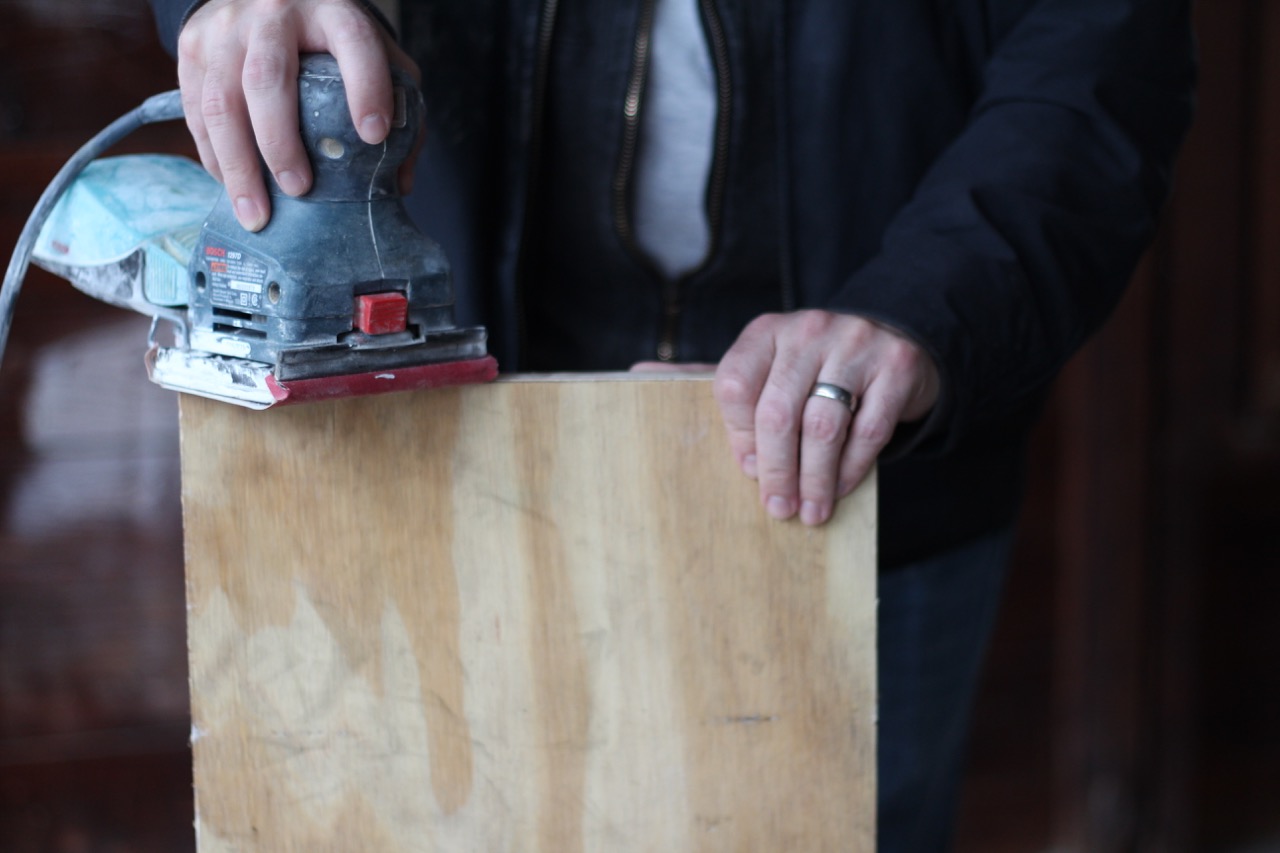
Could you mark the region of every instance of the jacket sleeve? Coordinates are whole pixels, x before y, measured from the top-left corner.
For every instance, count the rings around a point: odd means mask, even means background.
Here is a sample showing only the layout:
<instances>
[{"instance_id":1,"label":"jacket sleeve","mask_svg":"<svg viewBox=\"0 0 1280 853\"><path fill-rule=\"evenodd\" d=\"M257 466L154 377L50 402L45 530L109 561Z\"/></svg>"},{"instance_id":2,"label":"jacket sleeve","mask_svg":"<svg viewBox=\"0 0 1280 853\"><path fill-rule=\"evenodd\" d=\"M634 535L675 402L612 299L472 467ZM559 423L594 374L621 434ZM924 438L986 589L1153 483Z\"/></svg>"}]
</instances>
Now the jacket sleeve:
<instances>
[{"instance_id":1,"label":"jacket sleeve","mask_svg":"<svg viewBox=\"0 0 1280 853\"><path fill-rule=\"evenodd\" d=\"M962 132L933 163L911 199L890 222L878 253L836 292L831 307L875 318L915 339L935 358L943 377L943 396L926 426L909 443L921 451L946 451L966 435L1036 404L1059 369L1113 309L1151 236L1168 192L1174 156L1190 121L1195 70L1189 4L1183 0L1040 0L1027 6L991 51L978 96Z\"/></svg>"},{"instance_id":2,"label":"jacket sleeve","mask_svg":"<svg viewBox=\"0 0 1280 853\"><path fill-rule=\"evenodd\" d=\"M170 54L176 57L178 36L187 20L206 0L149 0L156 22L157 29L162 44ZM397 30L377 6L370 0L357 0L383 28L394 36Z\"/></svg>"}]
</instances>

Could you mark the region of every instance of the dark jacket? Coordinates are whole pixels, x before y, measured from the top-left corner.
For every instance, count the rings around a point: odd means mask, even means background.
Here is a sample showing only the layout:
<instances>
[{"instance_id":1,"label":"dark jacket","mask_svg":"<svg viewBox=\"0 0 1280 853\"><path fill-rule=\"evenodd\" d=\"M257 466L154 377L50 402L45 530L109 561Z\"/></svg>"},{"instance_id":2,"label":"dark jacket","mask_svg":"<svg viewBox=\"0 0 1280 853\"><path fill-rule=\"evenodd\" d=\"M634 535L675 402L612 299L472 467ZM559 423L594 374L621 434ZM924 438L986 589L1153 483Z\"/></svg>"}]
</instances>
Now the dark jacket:
<instances>
[{"instance_id":1,"label":"dark jacket","mask_svg":"<svg viewBox=\"0 0 1280 853\"><path fill-rule=\"evenodd\" d=\"M629 134L621 106L637 69L635 37L652 0L402 0L402 39L423 68L430 126L414 199L427 231L446 245L458 281L460 318L489 324L493 348L506 369L613 369L664 352L682 360L716 360L749 319L762 311L817 307L867 316L904 332L934 356L944 381L941 401L925 424L901 430L880 469L882 565L889 567L945 549L1010 522L1017 508L1025 436L1057 371L1112 310L1151 235L1167 194L1174 155L1190 120L1194 71L1189 3L1184 0L718 0L703 2L721 87L721 115L709 205L715 232L712 259L685 282L664 282L631 244L626 207ZM191 0L152 0L169 46Z\"/></svg>"}]
</instances>

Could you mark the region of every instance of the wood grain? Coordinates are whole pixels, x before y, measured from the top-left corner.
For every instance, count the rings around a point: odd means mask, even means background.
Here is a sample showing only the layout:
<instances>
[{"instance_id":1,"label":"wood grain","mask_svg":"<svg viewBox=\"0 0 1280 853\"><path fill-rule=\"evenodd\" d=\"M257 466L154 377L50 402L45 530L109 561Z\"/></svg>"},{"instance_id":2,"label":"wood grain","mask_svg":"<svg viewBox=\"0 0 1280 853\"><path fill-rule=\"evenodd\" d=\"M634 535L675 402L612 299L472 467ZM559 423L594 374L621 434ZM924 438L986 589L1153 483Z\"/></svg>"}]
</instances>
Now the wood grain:
<instances>
[{"instance_id":1,"label":"wood grain","mask_svg":"<svg viewBox=\"0 0 1280 853\"><path fill-rule=\"evenodd\" d=\"M873 484L841 503L832 522L819 530L769 521L731 459L707 380L529 377L486 385L253 413L192 397L182 400L183 479L198 840L200 851L657 851L870 850L874 847L875 505Z\"/></svg>"}]
</instances>

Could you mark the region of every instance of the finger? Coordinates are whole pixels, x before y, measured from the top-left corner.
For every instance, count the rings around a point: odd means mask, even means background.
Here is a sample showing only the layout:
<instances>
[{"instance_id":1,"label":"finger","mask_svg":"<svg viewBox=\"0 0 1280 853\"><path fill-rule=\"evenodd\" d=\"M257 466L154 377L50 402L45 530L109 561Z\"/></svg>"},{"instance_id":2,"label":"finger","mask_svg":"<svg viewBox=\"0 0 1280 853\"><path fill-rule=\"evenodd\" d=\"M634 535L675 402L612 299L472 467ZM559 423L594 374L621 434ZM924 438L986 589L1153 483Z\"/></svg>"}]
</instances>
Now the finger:
<instances>
[{"instance_id":1,"label":"finger","mask_svg":"<svg viewBox=\"0 0 1280 853\"><path fill-rule=\"evenodd\" d=\"M180 55L178 66L178 78L186 124L197 149L201 162L206 170L217 180L222 181L221 173L204 123L201 107L204 75L203 68L193 60L186 60Z\"/></svg>"},{"instance_id":2,"label":"finger","mask_svg":"<svg viewBox=\"0 0 1280 853\"><path fill-rule=\"evenodd\" d=\"M200 108L224 186L239 222L246 230L255 231L261 229L269 218L269 202L263 181L255 142L245 101L237 63L222 60L209 66L204 77Z\"/></svg>"},{"instance_id":3,"label":"finger","mask_svg":"<svg viewBox=\"0 0 1280 853\"><path fill-rule=\"evenodd\" d=\"M810 394L804 406L800 443L799 473L800 519L806 525L821 525L829 519L833 510L844 449L854 417L849 405L839 401ZM829 382L843 388L849 387L848 380L820 378L819 381Z\"/></svg>"},{"instance_id":4,"label":"finger","mask_svg":"<svg viewBox=\"0 0 1280 853\"><path fill-rule=\"evenodd\" d=\"M839 497L847 496L864 480L882 449L887 445L899 420L906 401L904 396L885 375L881 374L868 388L860 401L850 429L850 433L841 462L837 491Z\"/></svg>"},{"instance_id":5,"label":"finger","mask_svg":"<svg viewBox=\"0 0 1280 853\"><path fill-rule=\"evenodd\" d=\"M820 368L813 350L804 348L779 352L759 400L756 413L756 437L758 475L761 499L768 513L776 519L791 518L799 509L799 462L802 421L808 395Z\"/></svg>"},{"instance_id":6,"label":"finger","mask_svg":"<svg viewBox=\"0 0 1280 853\"><path fill-rule=\"evenodd\" d=\"M777 316L765 316L754 321L746 328L723 358L716 370L713 386L713 391L726 427L730 447L736 461L747 476L757 479L756 411L761 392L767 380L776 347L771 328Z\"/></svg>"},{"instance_id":7,"label":"finger","mask_svg":"<svg viewBox=\"0 0 1280 853\"><path fill-rule=\"evenodd\" d=\"M299 130L297 81L298 73L298 46L292 30L276 18L259 23L251 37L243 65L242 80L246 106L258 148L267 167L282 191L293 196L303 195L311 187L312 173Z\"/></svg>"},{"instance_id":8,"label":"finger","mask_svg":"<svg viewBox=\"0 0 1280 853\"><path fill-rule=\"evenodd\" d=\"M316 22L323 32L329 49L337 61L342 75L352 121L361 139L370 144L382 143L390 132L393 115L392 85L389 68L389 58L377 24L366 14L357 8L343 4L326 4L316 11Z\"/></svg>"}]
</instances>

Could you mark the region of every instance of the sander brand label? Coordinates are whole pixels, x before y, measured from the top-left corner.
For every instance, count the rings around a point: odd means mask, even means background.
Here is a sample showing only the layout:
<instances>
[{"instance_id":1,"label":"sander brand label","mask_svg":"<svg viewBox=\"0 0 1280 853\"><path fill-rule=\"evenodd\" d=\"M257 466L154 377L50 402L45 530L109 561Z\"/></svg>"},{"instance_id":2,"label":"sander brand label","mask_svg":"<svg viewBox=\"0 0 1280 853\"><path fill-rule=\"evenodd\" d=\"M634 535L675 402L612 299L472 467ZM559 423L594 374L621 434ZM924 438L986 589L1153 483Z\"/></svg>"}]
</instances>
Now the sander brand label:
<instances>
[{"instance_id":1,"label":"sander brand label","mask_svg":"<svg viewBox=\"0 0 1280 853\"><path fill-rule=\"evenodd\" d=\"M210 273L209 277L210 301L215 306L253 312L261 310L268 277L268 265L259 258L242 250L211 244L204 246L204 254Z\"/></svg>"}]
</instances>

